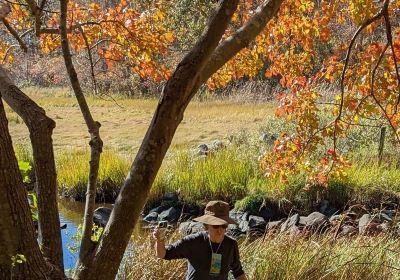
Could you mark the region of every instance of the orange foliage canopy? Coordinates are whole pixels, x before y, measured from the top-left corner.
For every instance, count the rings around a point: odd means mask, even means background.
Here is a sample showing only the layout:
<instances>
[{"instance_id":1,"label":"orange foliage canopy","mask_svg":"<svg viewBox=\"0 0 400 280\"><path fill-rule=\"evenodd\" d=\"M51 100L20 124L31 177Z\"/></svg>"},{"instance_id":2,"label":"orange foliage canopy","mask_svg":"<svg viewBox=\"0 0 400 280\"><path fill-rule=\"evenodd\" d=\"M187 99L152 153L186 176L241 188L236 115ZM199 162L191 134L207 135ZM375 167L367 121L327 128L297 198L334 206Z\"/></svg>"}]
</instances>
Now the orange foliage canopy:
<instances>
[{"instance_id":1,"label":"orange foliage canopy","mask_svg":"<svg viewBox=\"0 0 400 280\"><path fill-rule=\"evenodd\" d=\"M79 4L69 1L67 27L69 31L68 37L72 50L78 53L88 48L96 53L105 60L109 69L117 63L127 63L133 72L144 78L148 78L158 81L169 79L170 72L160 59L168 54L168 47L174 40L174 35L166 26L164 20L165 14L158 4L149 12L140 13L131 8L126 1L121 1L116 7L104 9L98 4L94 3L86 4ZM60 36L58 32L59 20L59 13L50 13L45 23L39 38L40 49L46 54L61 48ZM27 7L12 3L12 12L6 17L9 22L18 33L26 32L33 27L33 22ZM3 51L0 55L4 56L4 47L0 47Z\"/></svg>"}]
</instances>

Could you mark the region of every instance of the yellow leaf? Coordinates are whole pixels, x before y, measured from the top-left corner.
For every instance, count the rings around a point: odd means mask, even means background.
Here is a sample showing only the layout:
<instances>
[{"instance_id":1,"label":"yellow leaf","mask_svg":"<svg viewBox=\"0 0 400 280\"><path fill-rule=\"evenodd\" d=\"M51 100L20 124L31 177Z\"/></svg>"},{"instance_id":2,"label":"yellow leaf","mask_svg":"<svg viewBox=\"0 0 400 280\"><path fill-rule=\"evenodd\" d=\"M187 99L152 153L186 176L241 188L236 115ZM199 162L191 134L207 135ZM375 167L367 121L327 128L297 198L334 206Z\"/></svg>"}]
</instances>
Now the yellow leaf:
<instances>
[{"instance_id":1,"label":"yellow leaf","mask_svg":"<svg viewBox=\"0 0 400 280\"><path fill-rule=\"evenodd\" d=\"M164 34L165 39L169 42L172 42L174 40L174 36L171 32L167 32L169 33Z\"/></svg>"}]
</instances>

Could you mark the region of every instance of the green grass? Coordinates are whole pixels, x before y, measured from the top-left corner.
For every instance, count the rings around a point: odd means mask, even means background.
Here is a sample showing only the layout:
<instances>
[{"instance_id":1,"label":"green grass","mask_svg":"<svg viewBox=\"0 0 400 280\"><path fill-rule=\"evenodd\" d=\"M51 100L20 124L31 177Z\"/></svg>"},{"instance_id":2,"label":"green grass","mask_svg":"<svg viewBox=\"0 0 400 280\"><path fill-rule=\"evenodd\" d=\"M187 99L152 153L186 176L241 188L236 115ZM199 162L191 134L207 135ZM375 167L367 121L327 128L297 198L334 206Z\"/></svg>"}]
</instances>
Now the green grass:
<instances>
[{"instance_id":1,"label":"green grass","mask_svg":"<svg viewBox=\"0 0 400 280\"><path fill-rule=\"evenodd\" d=\"M326 188L322 187L313 188L310 192L304 190L306 179L306 174L298 174L290 176L288 184L282 184L278 179L270 180L264 178L258 168L256 158L248 149L232 144L214 153L206 158L198 157L189 149L172 152L168 159L162 166L154 182L149 198L149 202L157 202L165 192L178 192L182 200L189 203L196 203L200 204L213 199L221 199L230 202L236 202L236 208L248 211L254 212L263 204L269 204L274 207L278 207L280 212L287 213L294 209L305 213L316 210L321 200L325 199L339 209L355 203L368 204L375 207L384 202L398 202L400 195L400 172L395 163L386 163L380 166L371 163L365 164L360 161L347 170L348 174L346 178L331 180ZM88 151L75 151L57 156L58 181L62 192L73 197L83 198L86 191L89 155ZM108 195L117 193L127 174L130 163L128 159L114 151L107 150L102 154L98 184L98 192Z\"/></svg>"},{"instance_id":2,"label":"green grass","mask_svg":"<svg viewBox=\"0 0 400 280\"><path fill-rule=\"evenodd\" d=\"M60 190L64 195L73 197L79 200L83 199L86 192L86 188L88 179L89 167L89 160L90 156L89 151L82 150L84 151L77 151L65 152L57 156L56 164L58 172L58 183ZM104 200L109 201L110 197L115 197L119 190L127 174L130 164L128 160L118 156L114 151L107 150L102 153L100 163L97 185L97 191L99 200Z\"/></svg>"},{"instance_id":3,"label":"green grass","mask_svg":"<svg viewBox=\"0 0 400 280\"><path fill-rule=\"evenodd\" d=\"M234 201L245 196L247 191L248 181L255 173L253 162L244 157L238 147L234 146L230 146L205 158L192 155L190 151L181 151L176 153L169 161L159 174L153 186L153 192L157 193L175 191L179 192L181 197L188 202L196 202L219 198L229 201Z\"/></svg>"}]
</instances>

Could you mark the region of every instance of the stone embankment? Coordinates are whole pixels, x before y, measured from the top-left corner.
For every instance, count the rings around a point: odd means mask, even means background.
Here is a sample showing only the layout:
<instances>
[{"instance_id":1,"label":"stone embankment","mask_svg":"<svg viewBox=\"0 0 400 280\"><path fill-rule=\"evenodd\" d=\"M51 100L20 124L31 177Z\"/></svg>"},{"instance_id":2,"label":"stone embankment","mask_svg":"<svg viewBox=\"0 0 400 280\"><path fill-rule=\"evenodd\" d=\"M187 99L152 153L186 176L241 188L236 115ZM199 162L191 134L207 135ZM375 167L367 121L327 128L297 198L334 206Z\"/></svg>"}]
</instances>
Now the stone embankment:
<instances>
[{"instance_id":1,"label":"stone embankment","mask_svg":"<svg viewBox=\"0 0 400 280\"><path fill-rule=\"evenodd\" d=\"M272 209L264 207L255 215L245 211L239 211L234 209L230 211L230 217L236 221L237 225L229 225L228 230L228 234L238 237L243 236L250 236L254 237L261 236L267 233L282 234L286 234L292 236L319 233L333 232L336 237L359 235L375 235L381 233L390 232L400 236L400 221L398 216L397 205L393 205L379 209L369 209L362 205L354 205L342 212L330 206L328 201L322 201L318 210L307 215L301 215L298 213L293 213L283 218L279 218ZM162 221L166 221L171 228L177 228L183 234L188 234L203 230L203 224L191 220L196 217L202 215L202 209L196 205L185 204L180 201L178 195L174 193L166 193L159 206L149 210L143 216L143 223L153 227ZM100 226L105 226L112 209L102 207L95 210L94 223Z\"/></svg>"}]
</instances>

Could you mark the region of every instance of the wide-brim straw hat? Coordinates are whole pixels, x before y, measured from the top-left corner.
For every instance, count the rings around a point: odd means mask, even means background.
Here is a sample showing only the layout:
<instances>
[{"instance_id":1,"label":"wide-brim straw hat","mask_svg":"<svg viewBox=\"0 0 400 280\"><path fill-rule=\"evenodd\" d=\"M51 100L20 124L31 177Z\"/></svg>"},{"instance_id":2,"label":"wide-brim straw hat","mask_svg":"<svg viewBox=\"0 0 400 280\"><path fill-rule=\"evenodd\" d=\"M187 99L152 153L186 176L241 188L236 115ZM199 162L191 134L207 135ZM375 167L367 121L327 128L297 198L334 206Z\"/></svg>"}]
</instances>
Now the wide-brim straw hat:
<instances>
[{"instance_id":1,"label":"wide-brim straw hat","mask_svg":"<svg viewBox=\"0 0 400 280\"><path fill-rule=\"evenodd\" d=\"M232 224L236 224L236 221L230 218L229 215L229 204L223 201L211 201L207 203L204 213L204 215L196 218L193 220L199 222L209 225L219 225Z\"/></svg>"}]
</instances>

